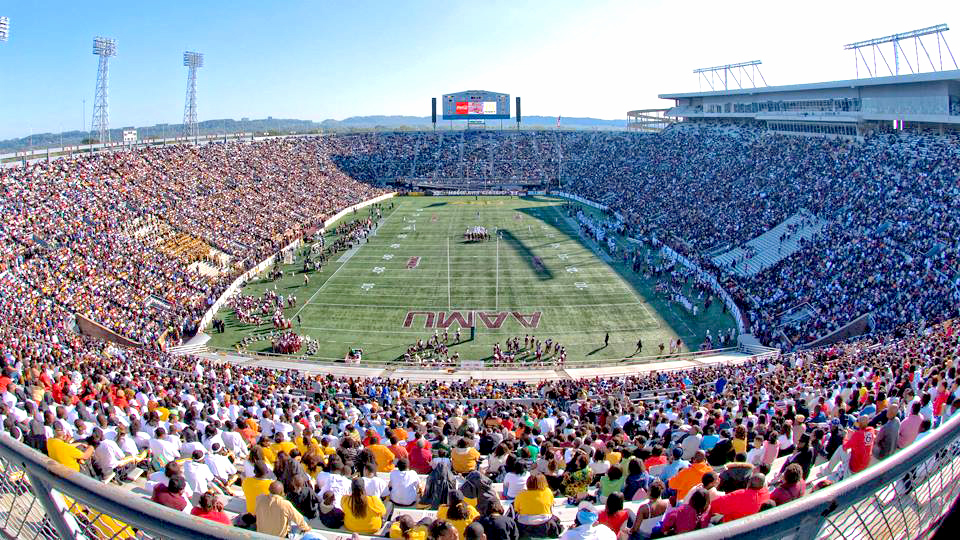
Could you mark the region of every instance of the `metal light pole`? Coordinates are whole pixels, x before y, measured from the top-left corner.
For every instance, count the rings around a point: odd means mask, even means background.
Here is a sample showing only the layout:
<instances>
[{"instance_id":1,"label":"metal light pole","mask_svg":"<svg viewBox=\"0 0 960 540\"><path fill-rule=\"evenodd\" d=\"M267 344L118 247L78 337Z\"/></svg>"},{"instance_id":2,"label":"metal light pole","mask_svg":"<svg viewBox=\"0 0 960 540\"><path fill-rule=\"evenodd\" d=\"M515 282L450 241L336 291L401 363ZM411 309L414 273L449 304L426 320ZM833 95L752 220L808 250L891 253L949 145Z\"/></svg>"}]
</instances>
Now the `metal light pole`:
<instances>
[{"instance_id":1,"label":"metal light pole","mask_svg":"<svg viewBox=\"0 0 960 540\"><path fill-rule=\"evenodd\" d=\"M184 136L188 139L193 136L196 145L198 139L199 131L197 120L196 85L197 68L203 67L203 53L187 51L183 55L183 65L188 67L188 78L183 119L184 128Z\"/></svg>"},{"instance_id":2,"label":"metal light pole","mask_svg":"<svg viewBox=\"0 0 960 540\"><path fill-rule=\"evenodd\" d=\"M93 54L99 56L97 82L95 92L94 110L91 131L97 132L100 145L110 143L109 120L108 80L109 58L116 55L116 40L99 36L94 39L93 48Z\"/></svg>"}]
</instances>

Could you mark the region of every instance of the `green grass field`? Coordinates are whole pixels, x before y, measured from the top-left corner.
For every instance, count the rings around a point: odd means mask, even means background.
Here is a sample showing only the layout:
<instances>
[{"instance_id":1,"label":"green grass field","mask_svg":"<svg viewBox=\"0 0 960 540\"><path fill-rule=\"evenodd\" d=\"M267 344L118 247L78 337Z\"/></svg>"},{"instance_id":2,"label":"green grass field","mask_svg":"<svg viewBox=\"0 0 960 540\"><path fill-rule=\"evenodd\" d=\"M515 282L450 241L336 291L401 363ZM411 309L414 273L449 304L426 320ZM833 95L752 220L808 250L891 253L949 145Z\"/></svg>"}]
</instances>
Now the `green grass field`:
<instances>
[{"instance_id":1,"label":"green grass field","mask_svg":"<svg viewBox=\"0 0 960 540\"><path fill-rule=\"evenodd\" d=\"M687 349L697 349L709 328L715 334L734 325L718 301L695 317L653 293L654 283L621 264L604 262L594 250L597 246L579 237L575 223L561 212L562 199L547 197L402 197L387 201L381 226L369 240L343 262L339 253L304 285L301 259L285 267L284 277L276 282L265 279L253 280L242 293L260 296L267 287L298 298L298 305L284 312L294 323L294 330L320 341L319 359L341 359L351 347L363 347L365 360L385 361L400 359L408 346L433 334L436 325L448 323L451 336L461 323L454 313L477 324L477 338L469 341L469 329L463 328L464 342L450 347L463 359L476 360L491 358L493 344L514 336L535 335L542 340L549 338L566 346L569 361L620 359L634 355L638 338L645 344L641 356L656 355L658 343L682 337ZM218 315L227 323L224 334L212 333L211 348L232 349L244 336L269 332L273 326L269 323L257 327L239 322L228 308ZM479 225L500 233L484 243L464 243L463 234L468 227ZM268 339L249 344L249 351L270 351ZM349 221L369 215L365 209L343 219ZM604 332L610 332L610 346L603 347ZM421 257L415 268L408 268L411 257Z\"/></svg>"}]
</instances>

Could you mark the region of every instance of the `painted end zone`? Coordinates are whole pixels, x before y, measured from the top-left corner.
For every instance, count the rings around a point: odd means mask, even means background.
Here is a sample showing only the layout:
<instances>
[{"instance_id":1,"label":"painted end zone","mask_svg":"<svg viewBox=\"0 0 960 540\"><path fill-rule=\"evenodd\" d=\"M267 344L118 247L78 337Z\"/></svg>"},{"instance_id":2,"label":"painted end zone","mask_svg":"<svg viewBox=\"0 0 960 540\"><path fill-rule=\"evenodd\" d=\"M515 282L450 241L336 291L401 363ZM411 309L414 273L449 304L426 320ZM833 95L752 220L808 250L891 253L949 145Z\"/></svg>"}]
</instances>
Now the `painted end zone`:
<instances>
[{"instance_id":1,"label":"painted end zone","mask_svg":"<svg viewBox=\"0 0 960 540\"><path fill-rule=\"evenodd\" d=\"M497 312L475 311L441 311L437 312L427 311L408 311L404 319L403 328L413 328L414 321L420 316L424 317L424 328L447 328L454 323L461 327L472 327L477 321L489 329L500 329L510 315L522 328L538 328L542 313L538 311L528 314L524 314L517 311L501 311Z\"/></svg>"}]
</instances>

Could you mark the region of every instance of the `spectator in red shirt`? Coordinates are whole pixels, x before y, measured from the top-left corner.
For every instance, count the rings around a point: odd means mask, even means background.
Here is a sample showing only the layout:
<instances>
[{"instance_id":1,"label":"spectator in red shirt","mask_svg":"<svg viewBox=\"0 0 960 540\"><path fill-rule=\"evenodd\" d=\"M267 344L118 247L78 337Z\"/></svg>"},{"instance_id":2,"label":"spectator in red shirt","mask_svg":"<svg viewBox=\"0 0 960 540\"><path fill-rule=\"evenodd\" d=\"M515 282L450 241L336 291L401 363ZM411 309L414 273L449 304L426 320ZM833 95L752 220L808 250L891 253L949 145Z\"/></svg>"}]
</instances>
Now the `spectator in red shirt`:
<instances>
[{"instance_id":1,"label":"spectator in red shirt","mask_svg":"<svg viewBox=\"0 0 960 540\"><path fill-rule=\"evenodd\" d=\"M231 525L230 519L223 511L223 504L215 494L211 492L207 492L202 494L199 500L199 506L195 507L191 510L191 515L211 520L227 525Z\"/></svg>"},{"instance_id":2,"label":"spectator in red shirt","mask_svg":"<svg viewBox=\"0 0 960 540\"><path fill-rule=\"evenodd\" d=\"M758 512L762 503L771 497L765 485L765 476L761 473L756 473L751 477L747 489L736 490L713 501L710 507L710 515L723 515L723 522L729 522Z\"/></svg>"},{"instance_id":3,"label":"spectator in red shirt","mask_svg":"<svg viewBox=\"0 0 960 540\"><path fill-rule=\"evenodd\" d=\"M413 447L409 451L409 460L411 469L415 470L418 474L429 474L432 469L431 465L432 455L431 451L425 447L423 439L418 439Z\"/></svg>"},{"instance_id":4,"label":"spectator in red shirt","mask_svg":"<svg viewBox=\"0 0 960 540\"><path fill-rule=\"evenodd\" d=\"M178 511L184 511L189 503L183 495L183 491L186 485L185 477L181 475L175 475L168 480L167 484L158 483L155 487L151 499L153 501Z\"/></svg>"},{"instance_id":5,"label":"spectator in red shirt","mask_svg":"<svg viewBox=\"0 0 960 540\"><path fill-rule=\"evenodd\" d=\"M405 447L399 445L398 437L392 434L389 439L391 444L387 448L395 455L398 460L402 458L409 458L409 453Z\"/></svg>"},{"instance_id":6,"label":"spectator in red shirt","mask_svg":"<svg viewBox=\"0 0 960 540\"><path fill-rule=\"evenodd\" d=\"M868 426L869 417L865 416L860 416L856 424L858 429L850 434L843 444L843 448L850 452L849 469L854 473L862 471L869 465L876 436L875 429Z\"/></svg>"}]
</instances>

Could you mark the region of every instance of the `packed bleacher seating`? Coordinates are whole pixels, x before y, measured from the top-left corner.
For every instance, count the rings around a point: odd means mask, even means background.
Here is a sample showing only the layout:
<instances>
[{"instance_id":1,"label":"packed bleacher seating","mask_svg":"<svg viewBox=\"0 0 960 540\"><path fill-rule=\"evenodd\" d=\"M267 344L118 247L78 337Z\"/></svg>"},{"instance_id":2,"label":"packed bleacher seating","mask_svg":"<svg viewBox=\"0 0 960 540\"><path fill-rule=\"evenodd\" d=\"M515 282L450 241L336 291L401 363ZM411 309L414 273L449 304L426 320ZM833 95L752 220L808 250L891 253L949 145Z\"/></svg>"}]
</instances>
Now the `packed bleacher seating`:
<instances>
[{"instance_id":1,"label":"packed bleacher seating","mask_svg":"<svg viewBox=\"0 0 960 540\"><path fill-rule=\"evenodd\" d=\"M339 172L328 157L325 139L299 138L262 142L160 147L66 159L0 171L0 207L5 215L3 269L23 286L134 341L152 345L165 335L167 343L176 344L181 336L193 333L198 319L236 275L258 263L343 208L374 196L378 191ZM213 271L201 272L194 262L208 262ZM224 256L233 260L224 268Z\"/></svg>"},{"instance_id":2,"label":"packed bleacher seating","mask_svg":"<svg viewBox=\"0 0 960 540\"><path fill-rule=\"evenodd\" d=\"M118 346L72 335L55 325L33 325L27 311L53 321L60 308L39 297L32 310L21 310L21 334L5 333L0 360L2 431L74 469L124 486L135 494L195 515L284 536L292 525L329 534L355 532L367 536L388 536L392 528L451 525L463 530L476 520L488 536L513 525L524 538L570 536L592 518L628 539L683 532L695 526L730 521L797 498L867 468L924 437L960 409L956 357L960 336L952 320L930 328L905 327L901 338L862 342L742 363L613 378L527 382L480 380L413 383L399 379L354 379L256 367Z\"/></svg>"}]
</instances>

